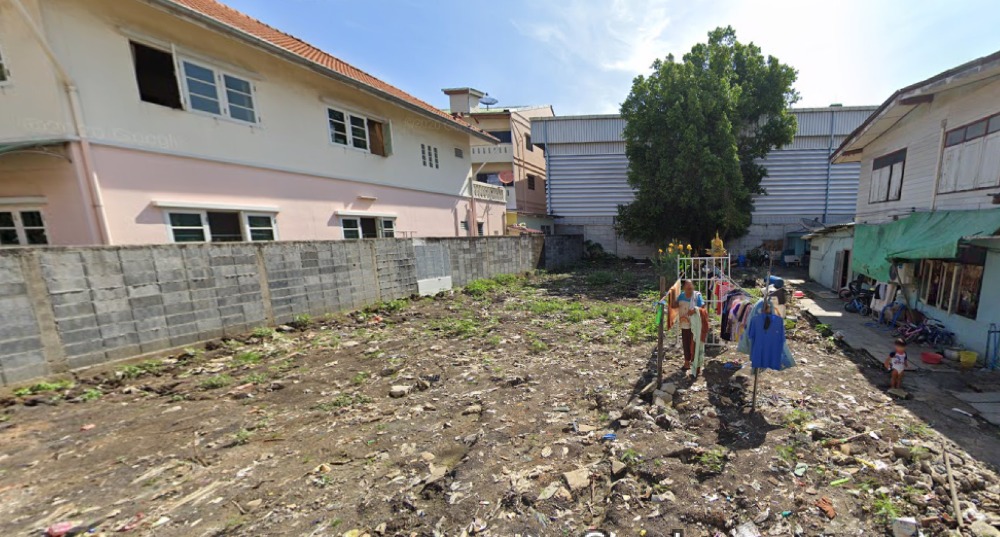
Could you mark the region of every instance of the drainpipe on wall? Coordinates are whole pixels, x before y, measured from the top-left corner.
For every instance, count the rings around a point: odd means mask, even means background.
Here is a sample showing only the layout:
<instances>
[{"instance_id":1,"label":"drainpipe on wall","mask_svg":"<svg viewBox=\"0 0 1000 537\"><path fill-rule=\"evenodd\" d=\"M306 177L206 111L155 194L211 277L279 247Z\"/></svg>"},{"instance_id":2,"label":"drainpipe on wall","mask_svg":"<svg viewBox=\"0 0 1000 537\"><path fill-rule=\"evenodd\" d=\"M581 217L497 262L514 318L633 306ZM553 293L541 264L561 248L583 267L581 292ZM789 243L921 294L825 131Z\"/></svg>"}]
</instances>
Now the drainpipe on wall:
<instances>
[{"instance_id":1,"label":"drainpipe on wall","mask_svg":"<svg viewBox=\"0 0 1000 537\"><path fill-rule=\"evenodd\" d=\"M476 204L476 200L474 192L474 184L479 173L487 163L483 162L480 166L470 177L469 188L471 211L471 217L467 215L468 228L466 233L470 236L476 236L478 233L478 214Z\"/></svg>"},{"instance_id":2,"label":"drainpipe on wall","mask_svg":"<svg viewBox=\"0 0 1000 537\"><path fill-rule=\"evenodd\" d=\"M88 218L88 226L90 230L91 236L96 236L100 244L111 244L111 236L104 210L104 206L98 179L93 162L93 158L82 115L78 89L66 69L60 62L47 42L41 29L31 17L29 13L20 0L11 0L56 70L68 97L74 133L80 141L81 153L81 161L84 177L79 178L81 191L89 197L97 222L96 230L92 220Z\"/></svg>"},{"instance_id":3,"label":"drainpipe on wall","mask_svg":"<svg viewBox=\"0 0 1000 537\"><path fill-rule=\"evenodd\" d=\"M828 143L828 156L826 164L826 187L824 201L824 209L821 222L826 224L828 219L830 189L831 185L832 163L830 159L834 149L834 124L835 112L831 106L830 115L829 142Z\"/></svg>"},{"instance_id":4,"label":"drainpipe on wall","mask_svg":"<svg viewBox=\"0 0 1000 537\"><path fill-rule=\"evenodd\" d=\"M549 144L547 136L547 128L548 122L543 120L542 124L544 144L543 149L543 157L545 161L545 171L546 175L545 180L546 210L547 216L552 214L552 210L550 196L550 172L548 148ZM553 234L555 228L553 223Z\"/></svg>"}]
</instances>

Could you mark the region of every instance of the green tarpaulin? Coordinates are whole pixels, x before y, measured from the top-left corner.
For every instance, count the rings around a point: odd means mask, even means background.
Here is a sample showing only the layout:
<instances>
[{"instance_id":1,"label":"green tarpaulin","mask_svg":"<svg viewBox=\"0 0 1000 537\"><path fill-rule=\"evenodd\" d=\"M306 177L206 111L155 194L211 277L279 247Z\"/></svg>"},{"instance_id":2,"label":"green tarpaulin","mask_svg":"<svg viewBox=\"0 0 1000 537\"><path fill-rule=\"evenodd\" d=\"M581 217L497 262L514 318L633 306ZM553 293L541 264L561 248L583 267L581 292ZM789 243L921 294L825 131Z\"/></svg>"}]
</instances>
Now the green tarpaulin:
<instances>
[{"instance_id":1,"label":"green tarpaulin","mask_svg":"<svg viewBox=\"0 0 1000 537\"><path fill-rule=\"evenodd\" d=\"M924 213L915 213L897 221L879 225L856 225L854 233L854 248L852 254L852 266L854 270L880 281L890 281L891 260L949 259L957 256L959 244L966 238L995 235L1000 229L1000 209L974 211L939 211Z\"/></svg>"}]
</instances>

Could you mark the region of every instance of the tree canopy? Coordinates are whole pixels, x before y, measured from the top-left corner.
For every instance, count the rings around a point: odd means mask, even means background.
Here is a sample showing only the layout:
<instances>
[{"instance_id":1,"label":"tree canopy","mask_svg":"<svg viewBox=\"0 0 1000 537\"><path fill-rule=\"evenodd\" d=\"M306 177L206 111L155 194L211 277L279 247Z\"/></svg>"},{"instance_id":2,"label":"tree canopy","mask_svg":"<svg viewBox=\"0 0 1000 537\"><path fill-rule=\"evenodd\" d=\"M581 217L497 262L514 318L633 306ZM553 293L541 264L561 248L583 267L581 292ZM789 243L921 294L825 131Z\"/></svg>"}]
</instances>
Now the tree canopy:
<instances>
[{"instance_id":1,"label":"tree canopy","mask_svg":"<svg viewBox=\"0 0 1000 537\"><path fill-rule=\"evenodd\" d=\"M624 135L629 166L628 182L637 192L632 204L619 206L618 230L627 240L661 245L675 237L701 247L707 246L717 230L728 239L745 234L750 224L754 195L763 192L760 185L767 169L754 162L772 150L792 142L797 122L788 107L799 99L793 87L798 72L772 56L764 56L757 45L738 42L732 26L710 31L707 43L698 43L678 63L672 55L653 63L651 75L635 77L630 93L620 108L626 123Z\"/></svg>"}]
</instances>

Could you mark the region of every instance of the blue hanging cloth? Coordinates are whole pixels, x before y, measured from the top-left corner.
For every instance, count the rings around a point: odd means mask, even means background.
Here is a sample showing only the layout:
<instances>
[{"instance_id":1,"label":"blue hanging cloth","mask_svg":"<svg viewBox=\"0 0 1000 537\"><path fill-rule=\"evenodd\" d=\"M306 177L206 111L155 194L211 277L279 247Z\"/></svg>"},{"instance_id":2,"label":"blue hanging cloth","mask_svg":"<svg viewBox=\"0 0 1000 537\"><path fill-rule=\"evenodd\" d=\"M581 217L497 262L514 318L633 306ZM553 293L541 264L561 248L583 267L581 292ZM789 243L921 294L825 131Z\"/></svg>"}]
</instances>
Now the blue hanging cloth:
<instances>
[{"instance_id":1,"label":"blue hanging cloth","mask_svg":"<svg viewBox=\"0 0 1000 537\"><path fill-rule=\"evenodd\" d=\"M760 299L754 305L750 314L750 320L738 343L737 351L751 356L751 367L781 370L793 367L795 363L785 337L784 322L782 318L776 315L763 313L764 299ZM763 325L768 316L772 318L766 330ZM775 352L775 347L780 350Z\"/></svg>"}]
</instances>

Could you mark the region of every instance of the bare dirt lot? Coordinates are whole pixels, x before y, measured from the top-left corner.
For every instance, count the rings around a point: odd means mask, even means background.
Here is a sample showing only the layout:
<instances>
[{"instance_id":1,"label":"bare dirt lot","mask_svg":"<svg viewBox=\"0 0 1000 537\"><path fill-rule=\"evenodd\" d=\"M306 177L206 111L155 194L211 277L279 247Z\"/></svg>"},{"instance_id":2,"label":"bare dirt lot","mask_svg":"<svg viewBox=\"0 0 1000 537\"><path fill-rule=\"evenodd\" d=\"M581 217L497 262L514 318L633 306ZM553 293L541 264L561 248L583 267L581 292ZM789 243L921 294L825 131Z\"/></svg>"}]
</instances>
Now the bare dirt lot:
<instances>
[{"instance_id":1,"label":"bare dirt lot","mask_svg":"<svg viewBox=\"0 0 1000 537\"><path fill-rule=\"evenodd\" d=\"M890 535L894 518L913 516L926 535L946 535L955 521L944 451L948 458L966 535L982 535L1000 520L1000 492L996 473L872 384L881 374L864 358L839 348L802 319L788 323L790 346L799 364L793 369L761 375L760 411L749 414L750 367L738 367L747 358L730 349L712 358L698 381L684 379L671 337L663 389L654 394L653 276L647 269L626 264L584 269L575 273L479 281L452 295L387 303L364 312L304 320L276 331L261 328L241 339L215 342L174 357L85 373L67 383L54 379L5 394L0 400L0 535L42 535L53 523L72 522L96 534L179 536L244 535L382 536L397 535L580 535L589 527L627 535L661 536L682 528L688 536L730 535L755 529L764 535ZM996 429L971 417L965 433L976 435L980 449L1000 450Z\"/></svg>"}]
</instances>

